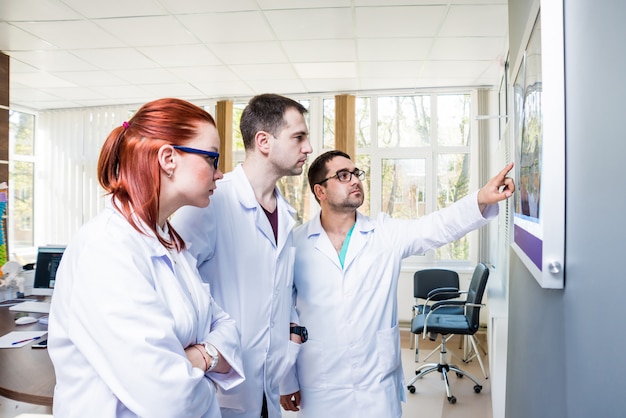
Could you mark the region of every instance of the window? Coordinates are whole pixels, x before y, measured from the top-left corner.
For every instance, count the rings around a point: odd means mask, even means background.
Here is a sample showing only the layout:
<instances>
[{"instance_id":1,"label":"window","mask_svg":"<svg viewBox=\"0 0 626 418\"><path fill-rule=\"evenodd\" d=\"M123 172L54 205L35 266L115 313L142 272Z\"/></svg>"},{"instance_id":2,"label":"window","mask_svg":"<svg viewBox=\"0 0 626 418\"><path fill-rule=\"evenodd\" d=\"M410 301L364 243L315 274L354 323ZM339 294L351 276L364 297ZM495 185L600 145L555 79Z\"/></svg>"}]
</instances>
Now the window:
<instances>
[{"instance_id":1,"label":"window","mask_svg":"<svg viewBox=\"0 0 626 418\"><path fill-rule=\"evenodd\" d=\"M451 93L403 95L374 95L356 98L356 114L357 166L365 171L367 176L365 181L366 199L359 211L374 216L381 211L399 219L413 219L446 207L469 193L471 145L470 137L471 93ZM423 262L450 261L470 261L471 236L467 236L420 258ZM334 148L334 98L324 99L324 115L323 146L325 150Z\"/></svg>"},{"instance_id":2,"label":"window","mask_svg":"<svg viewBox=\"0 0 626 418\"><path fill-rule=\"evenodd\" d=\"M449 205L477 188L479 171L476 164L479 148L473 121L480 92L470 91L452 92L443 90L438 92L361 94L355 101L356 154L353 158L356 165L367 173L364 181L365 199L360 211L372 217L384 212L401 219L414 219ZM41 243L66 243L80 226L102 209L102 191L96 179L96 164L102 143L112 128L128 119L130 107L121 105L98 109L74 109L39 112L37 116L38 136L33 143L35 116L16 112L11 113L11 157L9 197L19 200L10 204L9 210L20 212L12 214L9 238L16 242L13 248ZM297 222L307 222L319 207L310 192L306 175L309 165L318 154L335 147L335 96L320 94L297 98L309 111L307 118L313 152L301 176L283 178L277 186L297 212ZM471 233L467 237L434 251L407 260L407 265L442 263L473 264L478 253L478 234ZM239 128L240 115L248 100L239 100L233 104L233 162L235 166L244 160L245 154ZM35 174L34 143L37 149L37 172L47 173L37 178L35 194L33 199L33 179ZM202 104L214 108L210 102Z\"/></svg>"},{"instance_id":3,"label":"window","mask_svg":"<svg viewBox=\"0 0 626 418\"><path fill-rule=\"evenodd\" d=\"M33 212L34 198L34 147L35 115L11 110L9 114L9 208L10 212L8 216L9 248L10 252L18 252L22 248L30 248L34 246L34 230L33 226L34 218Z\"/></svg>"}]
</instances>

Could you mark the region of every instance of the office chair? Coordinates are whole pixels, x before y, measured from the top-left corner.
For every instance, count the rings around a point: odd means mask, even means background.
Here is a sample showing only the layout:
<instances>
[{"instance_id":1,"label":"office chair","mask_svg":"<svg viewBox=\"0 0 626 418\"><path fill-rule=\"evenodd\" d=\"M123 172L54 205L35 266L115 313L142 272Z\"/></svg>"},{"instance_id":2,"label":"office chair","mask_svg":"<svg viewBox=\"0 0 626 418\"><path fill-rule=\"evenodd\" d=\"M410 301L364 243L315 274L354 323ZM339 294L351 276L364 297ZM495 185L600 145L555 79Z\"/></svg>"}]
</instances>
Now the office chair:
<instances>
[{"instance_id":1,"label":"office chair","mask_svg":"<svg viewBox=\"0 0 626 418\"><path fill-rule=\"evenodd\" d=\"M414 293L415 303L412 309L413 317L418 314L427 313L431 303L438 301L458 298L468 291L459 291L459 277L457 272L445 269L425 269L414 272ZM475 358L477 358L485 379L489 378L478 350L479 347L486 356L486 352L473 335L467 335L459 341L459 349L463 348L463 359L451 351L450 354L466 364ZM463 314L464 308L460 306L448 306L439 308L438 314ZM410 341L410 349L415 349L415 362L419 363L419 336L415 335ZM440 351L440 345L425 356L422 361L427 361L431 356ZM432 341L436 341L436 334L432 333L429 337ZM454 335L454 333L445 337L447 343ZM424 303L419 301L424 299ZM434 292L435 288L439 291Z\"/></svg>"},{"instance_id":2,"label":"office chair","mask_svg":"<svg viewBox=\"0 0 626 418\"><path fill-rule=\"evenodd\" d=\"M446 300L434 303L426 313L419 314L412 319L411 330L412 334L422 334L424 339L429 332L441 334L442 340L440 347L440 363L432 363L420 366L415 375L408 383L407 389L411 393L415 393L415 381L432 372L436 371L442 374L444 382L448 401L452 404L456 403L456 397L451 394L448 376L449 371L454 371L459 378L466 376L475 383L474 389L475 393L480 393L483 387L472 375L447 362L446 337L451 334L464 335L473 335L479 330L480 309L489 274L489 270L485 264L479 263L475 268L465 300ZM438 313L443 307L463 307L465 311L461 314ZM444 290L445 294L449 290ZM469 340L474 344L474 340Z\"/></svg>"},{"instance_id":3,"label":"office chair","mask_svg":"<svg viewBox=\"0 0 626 418\"><path fill-rule=\"evenodd\" d=\"M459 290L459 277L456 271L444 269L425 269L416 271L413 278L413 285L415 303L412 308L412 318L420 314L427 313L430 308L430 302L434 302L458 298L460 295ZM419 336L415 335L411 340L410 349L415 348L415 362L419 361L418 355L419 353ZM463 307L442 307L440 313L463 313ZM424 358L424 361L440 349L436 348ZM442 289L435 295L429 294L436 289ZM448 293L444 293L444 289L450 290ZM448 339L452 337L448 335Z\"/></svg>"}]
</instances>

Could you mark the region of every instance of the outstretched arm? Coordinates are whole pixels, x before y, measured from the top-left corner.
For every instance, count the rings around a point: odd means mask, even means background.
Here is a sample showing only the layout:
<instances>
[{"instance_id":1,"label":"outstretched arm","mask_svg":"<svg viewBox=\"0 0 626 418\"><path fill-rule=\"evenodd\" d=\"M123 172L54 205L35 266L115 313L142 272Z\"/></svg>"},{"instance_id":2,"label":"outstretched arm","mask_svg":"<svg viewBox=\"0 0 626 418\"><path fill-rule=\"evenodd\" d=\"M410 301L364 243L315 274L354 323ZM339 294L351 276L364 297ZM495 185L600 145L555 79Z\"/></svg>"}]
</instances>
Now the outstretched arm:
<instances>
[{"instance_id":1,"label":"outstretched arm","mask_svg":"<svg viewBox=\"0 0 626 418\"><path fill-rule=\"evenodd\" d=\"M494 204L511 197L515 189L514 180L506 176L514 166L513 162L511 162L484 186L478 191L478 202L481 213L483 212L488 205Z\"/></svg>"}]
</instances>

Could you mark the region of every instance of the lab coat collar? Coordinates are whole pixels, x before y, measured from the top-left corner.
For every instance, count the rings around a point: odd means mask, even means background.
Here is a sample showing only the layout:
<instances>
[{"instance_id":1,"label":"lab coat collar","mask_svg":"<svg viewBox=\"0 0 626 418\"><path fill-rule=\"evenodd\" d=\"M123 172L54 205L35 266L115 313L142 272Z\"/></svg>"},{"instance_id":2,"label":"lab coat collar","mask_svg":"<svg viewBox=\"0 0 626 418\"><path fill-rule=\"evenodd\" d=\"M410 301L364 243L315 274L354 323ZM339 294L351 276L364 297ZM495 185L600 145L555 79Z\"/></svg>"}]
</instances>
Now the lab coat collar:
<instances>
[{"instance_id":1,"label":"lab coat collar","mask_svg":"<svg viewBox=\"0 0 626 418\"><path fill-rule=\"evenodd\" d=\"M350 241L344 262L343 270L347 270L352 262L356 259L358 255L362 250L367 242L368 235L375 230L375 225L370 218L357 211L356 224L352 233ZM317 215L312 218L307 227L307 239L317 236L316 248L324 254L340 269L342 269L337 253L334 248L321 224L321 210Z\"/></svg>"},{"instance_id":2,"label":"lab coat collar","mask_svg":"<svg viewBox=\"0 0 626 418\"><path fill-rule=\"evenodd\" d=\"M251 184L243 169L241 163L233 171L231 175L233 183L235 187L237 198L241 205L248 210L255 211L255 223L259 229L266 237L270 241L276 246L276 242L271 225L260 205L257 200ZM280 251L285 244L288 236L295 224L295 217L296 211L288 202L280 192L276 185L274 191L277 202L276 210L278 211L278 242L277 246Z\"/></svg>"},{"instance_id":3,"label":"lab coat collar","mask_svg":"<svg viewBox=\"0 0 626 418\"><path fill-rule=\"evenodd\" d=\"M119 216L132 232L140 234L141 239L145 244L150 253L150 257L167 257L170 261L170 268L172 268L173 262L167 249L160 243L152 230L148 228L144 221L133 213L132 216L138 226L144 233L140 233L130 225L124 217L116 208L113 204L113 199L110 197L105 200L105 209L113 212L113 216Z\"/></svg>"}]
</instances>

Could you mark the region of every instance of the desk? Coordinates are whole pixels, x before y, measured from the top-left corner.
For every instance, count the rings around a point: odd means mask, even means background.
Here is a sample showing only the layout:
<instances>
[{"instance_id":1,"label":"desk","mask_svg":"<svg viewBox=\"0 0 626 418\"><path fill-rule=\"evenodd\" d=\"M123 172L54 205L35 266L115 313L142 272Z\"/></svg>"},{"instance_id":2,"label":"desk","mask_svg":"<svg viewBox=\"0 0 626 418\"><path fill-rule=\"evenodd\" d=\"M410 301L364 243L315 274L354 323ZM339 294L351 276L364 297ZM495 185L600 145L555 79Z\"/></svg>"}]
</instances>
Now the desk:
<instances>
[{"instance_id":1,"label":"desk","mask_svg":"<svg viewBox=\"0 0 626 418\"><path fill-rule=\"evenodd\" d=\"M31 349L32 343L19 348L0 349L0 395L17 401L48 406L52 405L53 392L56 380L52 363L49 357L47 349ZM16 312L10 311L8 307L0 307L0 336L14 330L27 331L44 330L48 327L38 323L16 326L14 322ZM44 314L29 313L31 316L40 317Z\"/></svg>"}]
</instances>

